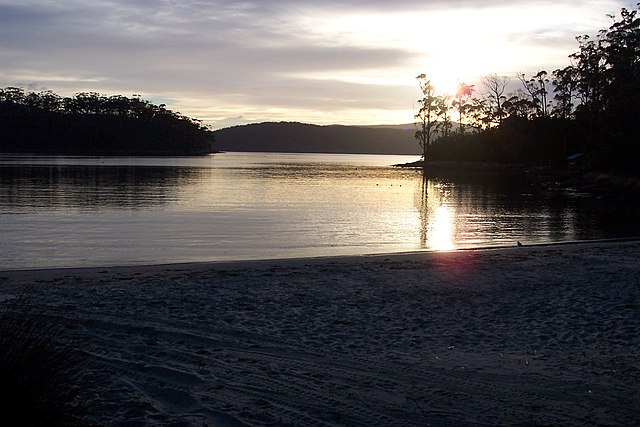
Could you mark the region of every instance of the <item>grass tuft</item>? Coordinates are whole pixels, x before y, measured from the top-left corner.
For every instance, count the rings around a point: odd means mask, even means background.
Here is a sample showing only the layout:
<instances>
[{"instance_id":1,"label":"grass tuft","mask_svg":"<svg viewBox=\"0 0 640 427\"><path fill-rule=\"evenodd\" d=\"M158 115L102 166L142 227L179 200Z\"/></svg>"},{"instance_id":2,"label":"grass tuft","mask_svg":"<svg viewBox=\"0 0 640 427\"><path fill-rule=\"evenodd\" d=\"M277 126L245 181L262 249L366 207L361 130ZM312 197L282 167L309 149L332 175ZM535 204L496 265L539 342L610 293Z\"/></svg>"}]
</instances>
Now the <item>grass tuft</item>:
<instances>
[{"instance_id":1,"label":"grass tuft","mask_svg":"<svg viewBox=\"0 0 640 427\"><path fill-rule=\"evenodd\" d=\"M4 305L4 310L0 309L0 409L3 419L13 419L18 421L19 425L30 426L65 426L86 425L84 419L85 409L77 402L81 388L78 381L85 366L82 354L64 334L61 320L37 312L32 303L31 292L27 292Z\"/></svg>"}]
</instances>

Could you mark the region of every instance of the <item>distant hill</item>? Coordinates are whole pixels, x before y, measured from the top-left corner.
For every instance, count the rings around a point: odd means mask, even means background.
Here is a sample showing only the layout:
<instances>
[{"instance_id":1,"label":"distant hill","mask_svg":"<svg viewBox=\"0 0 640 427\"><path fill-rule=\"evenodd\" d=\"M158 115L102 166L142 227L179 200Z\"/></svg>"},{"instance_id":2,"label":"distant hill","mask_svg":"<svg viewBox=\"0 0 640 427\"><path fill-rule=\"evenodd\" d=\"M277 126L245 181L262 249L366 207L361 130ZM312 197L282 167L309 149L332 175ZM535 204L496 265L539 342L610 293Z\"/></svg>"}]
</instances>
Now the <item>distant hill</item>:
<instances>
[{"instance_id":1,"label":"distant hill","mask_svg":"<svg viewBox=\"0 0 640 427\"><path fill-rule=\"evenodd\" d=\"M264 122L221 129L214 132L214 138L213 149L219 151L295 152L374 154L420 154L420 149L414 137L415 130L412 125L382 126L368 126L364 127L335 125L323 126L293 122Z\"/></svg>"},{"instance_id":2,"label":"distant hill","mask_svg":"<svg viewBox=\"0 0 640 427\"><path fill-rule=\"evenodd\" d=\"M416 128L416 127L415 123L406 123L402 124L382 124L378 125L358 126L359 127L367 128L388 129L394 129L415 132Z\"/></svg>"}]
</instances>

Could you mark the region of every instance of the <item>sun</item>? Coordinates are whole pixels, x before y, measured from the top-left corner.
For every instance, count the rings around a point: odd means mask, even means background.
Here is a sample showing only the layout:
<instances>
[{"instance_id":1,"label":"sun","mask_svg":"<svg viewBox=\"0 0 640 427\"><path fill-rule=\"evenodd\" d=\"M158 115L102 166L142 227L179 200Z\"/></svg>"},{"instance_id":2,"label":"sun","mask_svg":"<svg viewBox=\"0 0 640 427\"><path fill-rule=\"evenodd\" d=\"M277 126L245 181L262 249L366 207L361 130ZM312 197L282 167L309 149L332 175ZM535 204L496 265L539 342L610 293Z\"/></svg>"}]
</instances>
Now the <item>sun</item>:
<instances>
[{"instance_id":1,"label":"sun","mask_svg":"<svg viewBox=\"0 0 640 427\"><path fill-rule=\"evenodd\" d=\"M435 89L438 95L449 96L455 96L460 80L454 73L448 70L436 70L431 75L427 75Z\"/></svg>"}]
</instances>

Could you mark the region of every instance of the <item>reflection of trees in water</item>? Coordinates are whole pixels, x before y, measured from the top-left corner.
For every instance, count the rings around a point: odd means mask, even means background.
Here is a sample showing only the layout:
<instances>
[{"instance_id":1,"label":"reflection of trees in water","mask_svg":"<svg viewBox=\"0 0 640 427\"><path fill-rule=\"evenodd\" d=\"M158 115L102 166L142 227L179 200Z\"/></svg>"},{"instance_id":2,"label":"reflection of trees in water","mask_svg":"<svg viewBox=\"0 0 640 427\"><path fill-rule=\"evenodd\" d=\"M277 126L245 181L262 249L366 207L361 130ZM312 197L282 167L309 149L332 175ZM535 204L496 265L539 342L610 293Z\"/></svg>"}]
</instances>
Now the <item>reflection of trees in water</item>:
<instances>
[{"instance_id":1,"label":"reflection of trees in water","mask_svg":"<svg viewBox=\"0 0 640 427\"><path fill-rule=\"evenodd\" d=\"M441 180L423 176L419 194L416 198L416 205L419 210L420 222L420 247L428 249L442 249L482 244L514 246L518 240L527 243L601 238L638 235L640 231L640 225L635 219L640 211L639 207L588 198L569 197L567 194L530 185L520 179L505 175L502 179L480 180L461 179Z\"/></svg>"},{"instance_id":2,"label":"reflection of trees in water","mask_svg":"<svg viewBox=\"0 0 640 427\"><path fill-rule=\"evenodd\" d=\"M423 175L421 184L420 205L419 211L420 219L420 247L438 250L452 249L454 246L455 229L456 225L454 212L448 202L448 198L450 194L450 186L444 182L440 182L429 178Z\"/></svg>"},{"instance_id":3,"label":"reflection of trees in water","mask_svg":"<svg viewBox=\"0 0 640 427\"><path fill-rule=\"evenodd\" d=\"M185 167L96 166L86 165L82 166L72 165L9 165L0 168L0 197L2 209L12 212L46 208L57 209L63 208L98 209L102 208L119 209L134 209L164 205L174 200L179 187L199 178L205 169Z\"/></svg>"},{"instance_id":4,"label":"reflection of trees in water","mask_svg":"<svg viewBox=\"0 0 640 427\"><path fill-rule=\"evenodd\" d=\"M623 200L595 200L592 198L580 197L572 200L572 204L575 206L573 215L567 219L572 225L575 230L575 239L603 238L620 237L635 237L640 236L640 223L638 219L640 216L640 205L631 203L627 203Z\"/></svg>"}]
</instances>

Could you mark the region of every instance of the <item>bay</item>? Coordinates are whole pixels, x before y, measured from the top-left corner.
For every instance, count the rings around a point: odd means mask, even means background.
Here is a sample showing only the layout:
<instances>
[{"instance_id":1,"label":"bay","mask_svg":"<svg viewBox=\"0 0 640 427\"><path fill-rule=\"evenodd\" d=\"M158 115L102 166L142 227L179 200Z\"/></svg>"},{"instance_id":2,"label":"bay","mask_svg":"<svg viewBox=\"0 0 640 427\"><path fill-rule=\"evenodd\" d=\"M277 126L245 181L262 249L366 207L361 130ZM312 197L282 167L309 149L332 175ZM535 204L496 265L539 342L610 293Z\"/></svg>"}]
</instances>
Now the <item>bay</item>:
<instances>
[{"instance_id":1,"label":"bay","mask_svg":"<svg viewBox=\"0 0 640 427\"><path fill-rule=\"evenodd\" d=\"M90 266L328 256L509 245L630 236L638 234L634 210L593 199L584 195L538 189L517 177L426 179L419 170L394 168L390 165L418 160L415 156L249 153L223 153L200 157L93 157L0 155L0 270L13 269Z\"/></svg>"}]
</instances>

